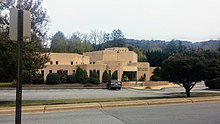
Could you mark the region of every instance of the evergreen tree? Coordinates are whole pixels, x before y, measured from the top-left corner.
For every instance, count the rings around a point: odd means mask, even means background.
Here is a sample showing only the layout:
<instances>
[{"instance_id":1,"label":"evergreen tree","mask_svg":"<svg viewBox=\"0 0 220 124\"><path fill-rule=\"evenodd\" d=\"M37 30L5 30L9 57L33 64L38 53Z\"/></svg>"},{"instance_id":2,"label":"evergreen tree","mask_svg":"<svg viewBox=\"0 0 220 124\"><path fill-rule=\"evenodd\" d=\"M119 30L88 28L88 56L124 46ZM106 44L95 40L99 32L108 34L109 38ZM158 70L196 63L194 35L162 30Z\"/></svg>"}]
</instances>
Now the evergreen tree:
<instances>
[{"instance_id":1,"label":"evergreen tree","mask_svg":"<svg viewBox=\"0 0 220 124\"><path fill-rule=\"evenodd\" d=\"M76 71L76 81L77 83L81 83L84 84L88 82L88 76L87 72L79 67L78 67Z\"/></svg>"},{"instance_id":2,"label":"evergreen tree","mask_svg":"<svg viewBox=\"0 0 220 124\"><path fill-rule=\"evenodd\" d=\"M44 64L48 62L49 60L49 54L43 53L45 42L47 39L47 31L48 26L47 25L49 21L49 17L47 15L46 11L42 6L42 0L7 0L6 2L6 6L2 4L0 4L0 10L1 12L9 8L7 8L7 7L11 8L15 7L30 11L31 13L31 40L30 42L26 42L24 43L23 70L22 74L23 74L25 83L26 82L31 82L33 77L36 75L38 70L44 67ZM16 68L17 54L17 42L9 40L9 36L8 32L10 23L9 22L9 13L5 12L6 13L0 13L0 25L2 25L7 28L4 32L0 32L0 48L1 46L0 53L0 72L1 74L0 81L11 81L16 79L17 67Z\"/></svg>"},{"instance_id":3,"label":"evergreen tree","mask_svg":"<svg viewBox=\"0 0 220 124\"><path fill-rule=\"evenodd\" d=\"M90 79L90 83L95 84L99 84L100 82L98 75L95 69L94 69L91 74Z\"/></svg>"},{"instance_id":4,"label":"evergreen tree","mask_svg":"<svg viewBox=\"0 0 220 124\"><path fill-rule=\"evenodd\" d=\"M118 79L118 72L116 71L112 74L112 78L111 79L119 80Z\"/></svg>"},{"instance_id":5,"label":"evergreen tree","mask_svg":"<svg viewBox=\"0 0 220 124\"><path fill-rule=\"evenodd\" d=\"M110 77L107 71L108 70L105 70L102 76L102 81L103 83L107 83L110 79Z\"/></svg>"}]
</instances>

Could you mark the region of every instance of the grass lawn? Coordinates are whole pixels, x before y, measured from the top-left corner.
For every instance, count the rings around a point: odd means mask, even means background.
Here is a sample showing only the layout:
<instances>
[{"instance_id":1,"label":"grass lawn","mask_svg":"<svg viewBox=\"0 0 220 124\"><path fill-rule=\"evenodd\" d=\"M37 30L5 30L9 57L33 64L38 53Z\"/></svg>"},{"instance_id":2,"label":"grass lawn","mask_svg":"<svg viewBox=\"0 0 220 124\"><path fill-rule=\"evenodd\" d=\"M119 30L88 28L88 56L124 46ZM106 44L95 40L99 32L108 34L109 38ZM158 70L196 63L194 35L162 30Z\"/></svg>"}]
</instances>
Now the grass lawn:
<instances>
[{"instance_id":1,"label":"grass lawn","mask_svg":"<svg viewBox=\"0 0 220 124\"><path fill-rule=\"evenodd\" d=\"M171 98L187 98L185 94L186 93L176 93L174 94L168 94L171 96L165 97L136 97L118 98L105 98L87 99L74 99L56 100L29 100L25 101L25 99L22 103L23 106L29 106L46 105L51 105L66 104L70 104L85 103L89 103L104 102L108 102L125 101L143 100L154 99ZM216 96L220 96L220 93L201 93L197 92L199 93L191 93L191 97L199 97ZM0 107L14 107L15 105L15 101L0 101Z\"/></svg>"},{"instance_id":2,"label":"grass lawn","mask_svg":"<svg viewBox=\"0 0 220 124\"><path fill-rule=\"evenodd\" d=\"M0 82L0 87L11 87L13 84L13 82L5 82L7 83L3 82Z\"/></svg>"}]
</instances>

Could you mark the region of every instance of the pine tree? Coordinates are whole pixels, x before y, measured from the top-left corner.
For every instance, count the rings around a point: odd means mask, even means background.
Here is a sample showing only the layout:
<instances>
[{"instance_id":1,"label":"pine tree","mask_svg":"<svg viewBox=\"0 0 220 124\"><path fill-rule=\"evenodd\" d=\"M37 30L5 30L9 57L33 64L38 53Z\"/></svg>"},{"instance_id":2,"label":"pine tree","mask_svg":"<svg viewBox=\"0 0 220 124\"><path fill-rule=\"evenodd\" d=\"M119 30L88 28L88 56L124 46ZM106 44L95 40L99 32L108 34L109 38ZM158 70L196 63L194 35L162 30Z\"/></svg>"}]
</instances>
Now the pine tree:
<instances>
[{"instance_id":1,"label":"pine tree","mask_svg":"<svg viewBox=\"0 0 220 124\"><path fill-rule=\"evenodd\" d=\"M94 69L91 74L90 79L90 83L95 84L99 84L100 82L98 75L95 69Z\"/></svg>"},{"instance_id":2,"label":"pine tree","mask_svg":"<svg viewBox=\"0 0 220 124\"><path fill-rule=\"evenodd\" d=\"M107 83L110 79L110 77L107 71L108 70L105 70L102 77L102 81L103 83Z\"/></svg>"}]
</instances>

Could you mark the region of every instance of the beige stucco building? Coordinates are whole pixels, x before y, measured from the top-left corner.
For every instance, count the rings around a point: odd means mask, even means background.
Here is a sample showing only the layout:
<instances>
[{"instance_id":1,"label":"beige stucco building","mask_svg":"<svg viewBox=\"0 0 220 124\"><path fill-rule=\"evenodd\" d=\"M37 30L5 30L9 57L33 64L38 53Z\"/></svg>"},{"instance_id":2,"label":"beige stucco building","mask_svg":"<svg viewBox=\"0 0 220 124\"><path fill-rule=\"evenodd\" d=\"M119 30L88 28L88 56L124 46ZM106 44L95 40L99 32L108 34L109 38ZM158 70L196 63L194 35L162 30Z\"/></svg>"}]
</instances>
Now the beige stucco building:
<instances>
[{"instance_id":1,"label":"beige stucco building","mask_svg":"<svg viewBox=\"0 0 220 124\"><path fill-rule=\"evenodd\" d=\"M102 75L105 70L106 70L111 74L116 71L118 75L118 80L121 80L123 76L127 75L129 78L129 80L134 81L139 80L141 76L146 75L146 80L150 80L150 76L152 75L151 67L150 69L150 64L147 62L138 62L137 57L138 59L137 54L133 51L129 51L128 48L116 47L112 47L114 48L106 48L105 50L90 52L83 53L83 55L81 55L73 53L50 53L50 57L51 61L46 64L46 67L40 72L44 75L44 79L46 79L47 74L51 73L55 73L59 70L66 70L68 74L68 75L73 74L75 74L77 67L79 67L87 71L88 75L89 76L94 69L96 70L100 78L101 81L102 79Z\"/></svg>"}]
</instances>

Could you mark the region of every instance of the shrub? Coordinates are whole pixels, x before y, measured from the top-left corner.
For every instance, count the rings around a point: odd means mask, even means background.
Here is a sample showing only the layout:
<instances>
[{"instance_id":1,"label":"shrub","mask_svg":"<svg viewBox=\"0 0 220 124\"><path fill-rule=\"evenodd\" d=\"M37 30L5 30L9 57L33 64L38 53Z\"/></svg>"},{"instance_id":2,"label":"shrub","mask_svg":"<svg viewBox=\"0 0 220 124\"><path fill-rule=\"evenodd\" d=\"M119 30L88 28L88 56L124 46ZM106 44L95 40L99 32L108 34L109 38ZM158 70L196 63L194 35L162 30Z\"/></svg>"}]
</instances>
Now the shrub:
<instances>
[{"instance_id":1,"label":"shrub","mask_svg":"<svg viewBox=\"0 0 220 124\"><path fill-rule=\"evenodd\" d=\"M60 82L60 75L56 73L51 73L47 75L46 83L49 84L59 84Z\"/></svg>"},{"instance_id":2,"label":"shrub","mask_svg":"<svg viewBox=\"0 0 220 124\"><path fill-rule=\"evenodd\" d=\"M89 82L90 80L90 83L95 84L99 84L100 82L98 75L95 69L94 69L91 74L90 78Z\"/></svg>"},{"instance_id":3,"label":"shrub","mask_svg":"<svg viewBox=\"0 0 220 124\"><path fill-rule=\"evenodd\" d=\"M57 71L57 72L60 76L60 82L62 83L66 83L67 81L67 70L61 70L63 69Z\"/></svg>"},{"instance_id":4,"label":"shrub","mask_svg":"<svg viewBox=\"0 0 220 124\"><path fill-rule=\"evenodd\" d=\"M33 76L35 77L32 78L32 83L35 84L43 84L44 82L43 76L41 74L37 74Z\"/></svg>"},{"instance_id":5,"label":"shrub","mask_svg":"<svg viewBox=\"0 0 220 124\"><path fill-rule=\"evenodd\" d=\"M105 70L102 77L102 83L107 83L110 79L110 77L107 71Z\"/></svg>"},{"instance_id":6,"label":"shrub","mask_svg":"<svg viewBox=\"0 0 220 124\"><path fill-rule=\"evenodd\" d=\"M76 75L68 75L67 78L67 83L76 83Z\"/></svg>"},{"instance_id":7,"label":"shrub","mask_svg":"<svg viewBox=\"0 0 220 124\"><path fill-rule=\"evenodd\" d=\"M112 75L112 78L110 79L114 79L117 80L118 78L118 74L116 70Z\"/></svg>"},{"instance_id":8,"label":"shrub","mask_svg":"<svg viewBox=\"0 0 220 124\"><path fill-rule=\"evenodd\" d=\"M86 71L81 69L79 66L76 71L76 81L77 83L81 83L84 84L88 82L88 75Z\"/></svg>"},{"instance_id":9,"label":"shrub","mask_svg":"<svg viewBox=\"0 0 220 124\"><path fill-rule=\"evenodd\" d=\"M220 78L216 78L218 79L209 80L205 81L206 88L207 87L209 87L211 89L220 89Z\"/></svg>"},{"instance_id":10,"label":"shrub","mask_svg":"<svg viewBox=\"0 0 220 124\"><path fill-rule=\"evenodd\" d=\"M220 89L220 78L217 78L214 83L214 87L217 89Z\"/></svg>"},{"instance_id":11,"label":"shrub","mask_svg":"<svg viewBox=\"0 0 220 124\"><path fill-rule=\"evenodd\" d=\"M139 81L146 81L146 74L144 74L144 75L140 77Z\"/></svg>"},{"instance_id":12,"label":"shrub","mask_svg":"<svg viewBox=\"0 0 220 124\"><path fill-rule=\"evenodd\" d=\"M122 81L129 82L130 81L128 76L126 75L124 75L122 79Z\"/></svg>"}]
</instances>

